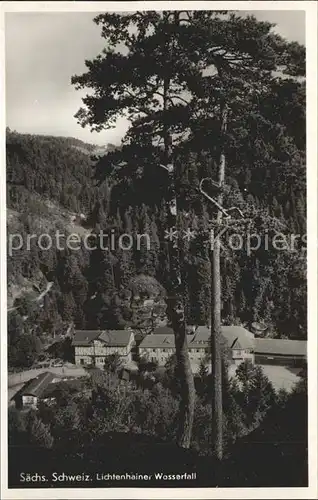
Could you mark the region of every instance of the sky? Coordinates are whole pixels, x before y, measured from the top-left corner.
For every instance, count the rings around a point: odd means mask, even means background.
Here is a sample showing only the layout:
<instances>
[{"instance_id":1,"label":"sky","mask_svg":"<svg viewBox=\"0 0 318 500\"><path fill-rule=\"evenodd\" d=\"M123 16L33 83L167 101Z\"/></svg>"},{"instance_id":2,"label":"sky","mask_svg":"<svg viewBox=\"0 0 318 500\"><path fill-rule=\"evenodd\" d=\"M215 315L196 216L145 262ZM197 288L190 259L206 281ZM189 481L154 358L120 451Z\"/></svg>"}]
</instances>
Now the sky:
<instances>
[{"instance_id":1,"label":"sky","mask_svg":"<svg viewBox=\"0 0 318 500\"><path fill-rule=\"evenodd\" d=\"M105 47L105 40L100 37L100 28L92 22L95 12L57 12L35 13L19 12L17 13L6 13L5 22L6 92L6 124L13 130L24 133L59 135L76 137L87 142L103 145L119 142L127 127L126 120L120 120L115 129L94 133L78 125L74 115L82 104L81 100L86 91L77 91L71 84L72 75L85 73L85 60L94 58ZM276 31L286 39L305 44L305 13L301 11L249 11L259 19L276 23Z\"/></svg>"}]
</instances>

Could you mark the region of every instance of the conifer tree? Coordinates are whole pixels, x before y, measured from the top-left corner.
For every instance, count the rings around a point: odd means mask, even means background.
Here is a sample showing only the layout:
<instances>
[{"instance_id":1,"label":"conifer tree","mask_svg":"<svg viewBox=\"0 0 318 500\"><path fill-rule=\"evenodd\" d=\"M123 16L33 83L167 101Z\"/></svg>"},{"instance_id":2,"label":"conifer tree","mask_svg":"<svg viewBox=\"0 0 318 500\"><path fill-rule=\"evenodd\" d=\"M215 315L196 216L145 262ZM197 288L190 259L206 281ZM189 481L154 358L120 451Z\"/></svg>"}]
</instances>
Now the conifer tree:
<instances>
[{"instance_id":1,"label":"conifer tree","mask_svg":"<svg viewBox=\"0 0 318 500\"><path fill-rule=\"evenodd\" d=\"M96 164L96 176L101 181L112 174L118 181L129 178L137 181L155 173L161 165L167 170L167 189L162 192L171 209L168 221L179 230L183 227L184 212L181 194L181 181L184 170L180 157L180 153L193 148L200 151L208 150L214 157L216 165L224 163L226 154L228 163L233 167L244 158L242 146L248 142L248 155L252 148L248 131L252 126L256 136L252 139L257 158L265 159L270 166L272 157L270 148L265 149L259 135L262 123L267 131L268 146L277 133L270 120L264 121L259 112L259 100L270 92L275 81L274 71L291 75L304 74L304 49L297 44L289 44L271 31L272 25L267 22L258 22L253 16L245 17L223 11L149 11L124 14L109 13L99 15L94 21L102 27L102 35L108 43L107 48L92 61L85 61L88 71L82 75L73 77L72 81L79 89L90 87L95 93L82 99L85 106L76 114L80 123L97 131L113 126L119 116L127 116L131 123L120 150L110 152ZM184 289L181 278L180 255L177 241L174 252L170 245L170 309L175 335L182 396L179 443L183 448L190 445L194 406L194 388L186 341L183 297ZM216 323L220 325L220 299L217 303L218 312L213 311ZM228 125L227 133L220 133L224 127L224 112L226 108ZM221 429L221 406L218 400L218 419L217 428ZM215 385L220 395L220 369ZM222 457L221 440L218 435L218 456ZM214 252L214 262L219 268L219 256ZM221 287L217 278L215 291ZM220 352L215 354L220 360ZM211 175L216 175L212 168Z\"/></svg>"}]
</instances>

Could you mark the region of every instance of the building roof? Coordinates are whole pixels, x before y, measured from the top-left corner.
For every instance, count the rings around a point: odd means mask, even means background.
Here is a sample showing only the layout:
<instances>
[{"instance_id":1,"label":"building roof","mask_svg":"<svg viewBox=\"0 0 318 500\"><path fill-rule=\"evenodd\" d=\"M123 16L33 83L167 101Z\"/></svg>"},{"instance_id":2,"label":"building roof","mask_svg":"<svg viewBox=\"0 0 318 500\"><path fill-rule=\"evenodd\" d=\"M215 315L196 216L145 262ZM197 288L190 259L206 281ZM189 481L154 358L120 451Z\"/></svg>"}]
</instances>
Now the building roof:
<instances>
[{"instance_id":1,"label":"building roof","mask_svg":"<svg viewBox=\"0 0 318 500\"><path fill-rule=\"evenodd\" d=\"M307 352L307 341L284 339L260 338L255 338L255 354L270 354L296 356L306 356Z\"/></svg>"},{"instance_id":2,"label":"building roof","mask_svg":"<svg viewBox=\"0 0 318 500\"><path fill-rule=\"evenodd\" d=\"M228 346L233 349L252 349L257 354L273 354L302 356L306 356L307 348L307 342L298 340L262 338L254 338L254 335L242 326L221 326L222 338L227 342ZM161 335L156 334L148 335L144 338L140 345L141 348L175 348L175 340L173 332L169 327L163 327L155 330ZM205 348L209 341L211 333L210 328L203 326L199 326L193 335L187 335L188 345L189 348Z\"/></svg>"},{"instance_id":3,"label":"building roof","mask_svg":"<svg viewBox=\"0 0 318 500\"><path fill-rule=\"evenodd\" d=\"M175 346L175 341L174 334L161 335L153 334L149 334L151 335L146 335L145 337L140 344L140 348L174 348Z\"/></svg>"},{"instance_id":4,"label":"building roof","mask_svg":"<svg viewBox=\"0 0 318 500\"><path fill-rule=\"evenodd\" d=\"M103 331L101 330L75 330L75 332L72 343L73 346L89 346L91 342L100 336Z\"/></svg>"},{"instance_id":5,"label":"building roof","mask_svg":"<svg viewBox=\"0 0 318 500\"><path fill-rule=\"evenodd\" d=\"M132 330L76 330L75 333L72 344L75 346L88 346L95 340L99 340L105 343L110 346L126 346L129 342L132 334Z\"/></svg>"},{"instance_id":6,"label":"building roof","mask_svg":"<svg viewBox=\"0 0 318 500\"><path fill-rule=\"evenodd\" d=\"M239 326L222 326L221 330L223 338L231 348L242 349L254 349L254 338L253 334L244 328ZM147 335L143 340L140 345L141 348L165 348L174 347L175 345L173 330L167 327L163 327L162 329L156 329L155 331L166 329L167 333L159 335L157 334ZM203 326L199 326L193 335L187 335L188 344L189 348L205 348L209 341L211 334L210 328Z\"/></svg>"},{"instance_id":7,"label":"building roof","mask_svg":"<svg viewBox=\"0 0 318 500\"><path fill-rule=\"evenodd\" d=\"M254 334L242 326L238 325L224 325L221 327L223 335L236 335L241 338L245 337L251 339L249 340L254 340Z\"/></svg>"},{"instance_id":8,"label":"building roof","mask_svg":"<svg viewBox=\"0 0 318 500\"><path fill-rule=\"evenodd\" d=\"M211 332L209 328L205 326L198 326L198 327L195 332L195 338L197 342L208 342L211 334Z\"/></svg>"},{"instance_id":9,"label":"building roof","mask_svg":"<svg viewBox=\"0 0 318 500\"><path fill-rule=\"evenodd\" d=\"M147 335L140 344L140 348L175 348L175 339L174 334L166 335L157 335L151 334L153 335ZM199 348L203 349L207 347L209 341L201 341L197 342L194 335L187 335L187 340L189 349L194 348Z\"/></svg>"},{"instance_id":10,"label":"building roof","mask_svg":"<svg viewBox=\"0 0 318 500\"><path fill-rule=\"evenodd\" d=\"M23 387L21 391L19 391L19 396L25 396L29 395L31 396L40 397L51 383L56 376L49 372L44 372L37 377L27 382Z\"/></svg>"},{"instance_id":11,"label":"building roof","mask_svg":"<svg viewBox=\"0 0 318 500\"><path fill-rule=\"evenodd\" d=\"M237 337L232 344L233 345L229 345L229 347L233 348L231 349L235 349L242 350L240 349L251 348L249 347L243 346L239 339Z\"/></svg>"},{"instance_id":12,"label":"building roof","mask_svg":"<svg viewBox=\"0 0 318 500\"><path fill-rule=\"evenodd\" d=\"M241 326L234 325L230 326L222 326L221 329L223 337L226 339L229 346L234 349L250 349L254 350L255 339L253 333Z\"/></svg>"},{"instance_id":13,"label":"building roof","mask_svg":"<svg viewBox=\"0 0 318 500\"><path fill-rule=\"evenodd\" d=\"M224 339L226 340L229 347L239 349L254 349L254 335L243 327L234 325L232 326L221 326L221 332ZM194 341L199 343L208 342L211 335L211 331L209 327L203 326L199 326L196 331Z\"/></svg>"},{"instance_id":14,"label":"building roof","mask_svg":"<svg viewBox=\"0 0 318 500\"><path fill-rule=\"evenodd\" d=\"M98 340L99 340L112 347L123 346L127 346L131 338L133 332L130 330L107 330L105 331L104 331L99 335Z\"/></svg>"}]
</instances>

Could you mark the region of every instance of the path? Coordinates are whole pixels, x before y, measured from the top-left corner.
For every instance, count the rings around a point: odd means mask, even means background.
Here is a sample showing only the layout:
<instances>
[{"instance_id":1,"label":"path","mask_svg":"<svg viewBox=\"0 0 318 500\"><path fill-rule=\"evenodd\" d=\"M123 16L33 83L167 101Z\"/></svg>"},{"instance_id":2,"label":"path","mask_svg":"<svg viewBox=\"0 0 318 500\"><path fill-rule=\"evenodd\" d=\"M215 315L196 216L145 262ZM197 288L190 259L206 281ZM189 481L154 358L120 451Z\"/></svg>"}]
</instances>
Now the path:
<instances>
[{"instance_id":1,"label":"path","mask_svg":"<svg viewBox=\"0 0 318 500\"><path fill-rule=\"evenodd\" d=\"M36 377L42 373L46 372L50 372L59 376L75 377L79 377L87 375L86 371L83 367L69 363L68 363L60 367L50 367L35 369L26 370L18 373L8 374L8 387L11 388L16 386L20 384L24 384L31 379Z\"/></svg>"},{"instance_id":2,"label":"path","mask_svg":"<svg viewBox=\"0 0 318 500\"><path fill-rule=\"evenodd\" d=\"M36 298L32 299L31 303L32 302L39 302L51 289L54 283L55 282L48 282L47 285L46 289L42 292ZM18 309L18 307L12 307L7 309L7 312L11 312Z\"/></svg>"}]
</instances>

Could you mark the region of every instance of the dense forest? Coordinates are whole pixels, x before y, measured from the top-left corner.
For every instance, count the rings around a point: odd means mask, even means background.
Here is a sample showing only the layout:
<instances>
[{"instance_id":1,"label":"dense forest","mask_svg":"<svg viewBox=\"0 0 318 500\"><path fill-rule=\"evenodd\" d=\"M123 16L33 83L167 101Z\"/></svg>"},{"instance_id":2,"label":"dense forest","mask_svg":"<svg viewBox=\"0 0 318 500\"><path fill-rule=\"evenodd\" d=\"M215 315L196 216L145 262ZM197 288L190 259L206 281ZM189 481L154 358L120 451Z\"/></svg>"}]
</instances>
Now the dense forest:
<instances>
[{"instance_id":1,"label":"dense forest","mask_svg":"<svg viewBox=\"0 0 318 500\"><path fill-rule=\"evenodd\" d=\"M164 203L164 172L154 168L147 172L132 186L124 182L96 184L93 167L100 161L95 155L96 147L74 139L20 134L7 130L7 197L8 213L15 214L8 218L8 232L21 233L24 242L27 234L53 233L58 229L66 233L70 214L85 214L85 220L80 223L90 232L110 234L149 234L152 249L134 247L128 251L117 248L111 251L99 249L89 251L83 247L80 251L51 249L41 250L33 240L29 251L23 248L8 255L8 285L23 291L25 281L44 287L47 281L53 281L54 285L41 309L34 307L28 299L31 292L18 294L30 314L22 313L20 308L9 315L9 343L23 342L34 344L38 337L58 332L65 327L65 322L73 321L78 328L121 327L131 323L130 313L126 310L125 293L132 278L138 275L153 276L164 289L169 287L168 253L165 237L167 210ZM281 251L269 246L268 251L263 246L247 255L246 246L240 250L233 250L227 246L221 256L223 305L222 318L224 324L239 323L248 325L254 321L266 322L273 336L306 339L306 277L304 245L299 237L294 248ZM236 204L246 211L255 210L276 218L282 223L282 232L290 243L290 234L306 235L305 176L305 143L293 129L288 130L288 136L280 138L291 151L283 151L277 146L275 164L268 164L257 157L256 138L250 137L257 129L252 122L249 129L249 141L254 156L246 154L246 144L237 144L227 182L229 189L227 205ZM185 163L182 189L188 216L188 227L197 230L199 237L185 245L183 266L187 318L188 324L208 324L210 309L210 273L208 227L209 214L203 200L198 198L197 190L202 163L210 163L209 157L191 153ZM276 104L263 104L268 113L275 109L286 131L294 123L304 124L304 86L300 84L281 81L288 99L277 99ZM272 224L260 217L258 232L262 239L273 234ZM68 232L77 232L77 228L68 228ZM36 317L36 335L34 331L34 313ZM145 295L149 294L149 287L145 285ZM277 89L270 98L276 99ZM109 147L116 152L121 148ZM290 120L291 113L296 117Z\"/></svg>"}]
</instances>

